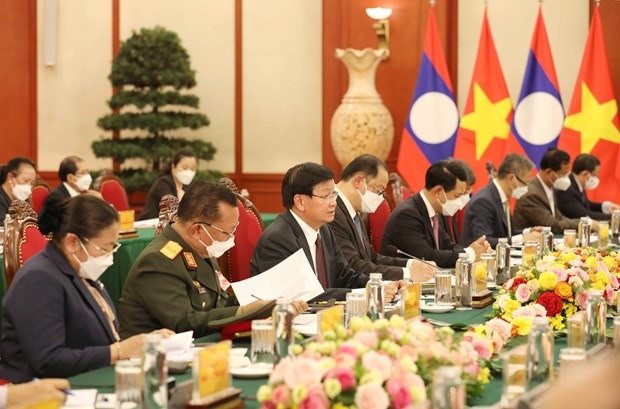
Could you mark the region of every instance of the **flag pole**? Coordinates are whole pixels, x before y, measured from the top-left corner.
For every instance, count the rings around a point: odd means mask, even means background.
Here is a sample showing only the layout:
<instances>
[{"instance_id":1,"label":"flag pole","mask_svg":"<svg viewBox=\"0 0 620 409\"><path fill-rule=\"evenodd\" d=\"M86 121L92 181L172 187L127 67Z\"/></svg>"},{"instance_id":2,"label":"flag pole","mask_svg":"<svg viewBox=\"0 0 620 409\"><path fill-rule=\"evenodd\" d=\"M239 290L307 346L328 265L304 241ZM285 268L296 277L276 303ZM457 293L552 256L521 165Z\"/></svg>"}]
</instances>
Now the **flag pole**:
<instances>
[{"instance_id":1,"label":"flag pole","mask_svg":"<svg viewBox=\"0 0 620 409\"><path fill-rule=\"evenodd\" d=\"M600 0L594 0L596 7L600 7Z\"/></svg>"},{"instance_id":2,"label":"flag pole","mask_svg":"<svg viewBox=\"0 0 620 409\"><path fill-rule=\"evenodd\" d=\"M436 0L429 0L429 3L431 7L434 7L435 6Z\"/></svg>"}]
</instances>

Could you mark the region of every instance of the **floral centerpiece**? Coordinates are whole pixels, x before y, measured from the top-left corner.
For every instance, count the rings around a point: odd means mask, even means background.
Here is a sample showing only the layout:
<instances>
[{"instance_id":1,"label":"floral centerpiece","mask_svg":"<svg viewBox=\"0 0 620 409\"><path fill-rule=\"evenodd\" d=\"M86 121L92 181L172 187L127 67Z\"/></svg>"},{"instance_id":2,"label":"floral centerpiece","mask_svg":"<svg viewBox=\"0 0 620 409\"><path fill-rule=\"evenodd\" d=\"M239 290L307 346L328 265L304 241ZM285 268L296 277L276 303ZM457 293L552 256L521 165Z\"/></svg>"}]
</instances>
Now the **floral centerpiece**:
<instances>
[{"instance_id":1,"label":"floral centerpiece","mask_svg":"<svg viewBox=\"0 0 620 409\"><path fill-rule=\"evenodd\" d=\"M512 325L512 336L529 334L534 316L548 316L553 330L565 329L566 319L585 307L589 289L601 289L609 306L614 306L618 297L620 270L618 265L620 260L617 253L591 248L573 248L552 253L539 260L533 267L523 268L501 288L497 299L493 306L492 316L499 317Z\"/></svg>"},{"instance_id":2,"label":"floral centerpiece","mask_svg":"<svg viewBox=\"0 0 620 409\"><path fill-rule=\"evenodd\" d=\"M466 383L469 398L481 394L484 384L489 382L490 370L481 366L476 346L464 338L458 339L450 328L434 329L430 324L417 320L406 322L402 317L394 316L388 321L384 319L372 322L367 318L352 318L349 330L338 324L334 330L325 332L318 340L301 346L295 344L293 357L283 359L274 369L267 384L260 387L257 398L264 409L283 409L288 408L311 409L323 409L328 408L345 409L354 406L358 409L396 409L426 407L434 373L440 366L455 365L462 368L462 378Z\"/></svg>"}]
</instances>

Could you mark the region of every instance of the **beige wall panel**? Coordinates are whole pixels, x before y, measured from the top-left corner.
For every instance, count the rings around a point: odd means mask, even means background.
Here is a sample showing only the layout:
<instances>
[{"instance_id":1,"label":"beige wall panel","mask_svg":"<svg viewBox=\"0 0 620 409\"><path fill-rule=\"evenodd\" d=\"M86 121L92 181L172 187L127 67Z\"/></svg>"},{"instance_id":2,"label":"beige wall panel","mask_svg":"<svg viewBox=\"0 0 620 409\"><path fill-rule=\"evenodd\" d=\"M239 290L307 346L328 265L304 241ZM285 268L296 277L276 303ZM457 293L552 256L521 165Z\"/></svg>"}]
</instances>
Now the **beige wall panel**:
<instances>
[{"instance_id":1,"label":"beige wall panel","mask_svg":"<svg viewBox=\"0 0 620 409\"><path fill-rule=\"evenodd\" d=\"M62 159L71 154L79 155L87 161L92 169L111 166L111 160L96 160L89 145L105 133L96 126L96 120L107 111L106 101L112 96L108 78L112 52L111 36L112 18L112 7L110 1L94 0L57 0L57 50L56 65L47 67L43 63L43 0L37 0L37 38L38 60L37 67L38 89L38 169L44 171L56 171Z\"/></svg>"},{"instance_id":2,"label":"beige wall panel","mask_svg":"<svg viewBox=\"0 0 620 409\"><path fill-rule=\"evenodd\" d=\"M245 0L243 7L243 172L248 173L282 173L295 164L307 161L321 162L322 98L322 84L321 80L322 64L321 50L322 44L322 9L321 0Z\"/></svg>"},{"instance_id":3,"label":"beige wall panel","mask_svg":"<svg viewBox=\"0 0 620 409\"><path fill-rule=\"evenodd\" d=\"M212 143L218 150L213 161L208 163L207 167L227 172L234 172L234 63L234 0L121 0L120 18L121 32L121 40L128 38L132 32L145 27L150 28L159 25L177 33L190 56L192 68L196 71L197 86L189 91L200 98L200 111L206 114L210 121L210 125L198 130L180 129L174 136L203 139Z\"/></svg>"},{"instance_id":4,"label":"beige wall panel","mask_svg":"<svg viewBox=\"0 0 620 409\"><path fill-rule=\"evenodd\" d=\"M489 0L488 13L489 21L499 57L513 105L518 101L539 5L537 0ZM569 106L580 64L589 26L589 2L584 0L546 0L542 3L543 14L560 88L560 93L565 111ZM484 6L484 0L460 0L459 4L458 39L458 104L462 114L469 88L478 45Z\"/></svg>"}]
</instances>

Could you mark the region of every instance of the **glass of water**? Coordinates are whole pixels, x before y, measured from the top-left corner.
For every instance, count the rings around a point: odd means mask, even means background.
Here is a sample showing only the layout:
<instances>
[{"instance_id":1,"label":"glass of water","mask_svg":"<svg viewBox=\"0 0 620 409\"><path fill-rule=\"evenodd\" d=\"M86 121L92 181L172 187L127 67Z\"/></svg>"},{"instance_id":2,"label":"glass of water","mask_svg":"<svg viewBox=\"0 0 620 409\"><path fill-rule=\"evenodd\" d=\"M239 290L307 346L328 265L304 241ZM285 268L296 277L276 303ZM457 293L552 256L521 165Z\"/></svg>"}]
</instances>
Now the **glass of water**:
<instances>
[{"instance_id":1,"label":"glass of water","mask_svg":"<svg viewBox=\"0 0 620 409\"><path fill-rule=\"evenodd\" d=\"M263 364L272 366L275 360L274 351L274 345L275 341L273 320L253 320L251 324L251 361L253 365L259 365Z\"/></svg>"},{"instance_id":2,"label":"glass of water","mask_svg":"<svg viewBox=\"0 0 620 409\"><path fill-rule=\"evenodd\" d=\"M115 379L116 409L125 409L142 408L143 398L143 372L140 360L120 360L115 365Z\"/></svg>"},{"instance_id":3,"label":"glass of water","mask_svg":"<svg viewBox=\"0 0 620 409\"><path fill-rule=\"evenodd\" d=\"M345 327L348 328L352 318L357 316L362 317L366 316L366 300L365 293L356 293L350 292L346 294L345 319Z\"/></svg>"},{"instance_id":4,"label":"glass of water","mask_svg":"<svg viewBox=\"0 0 620 409\"><path fill-rule=\"evenodd\" d=\"M435 305L452 305L454 302L453 298L452 283L452 275L448 271L444 270L440 270L435 276Z\"/></svg>"}]
</instances>

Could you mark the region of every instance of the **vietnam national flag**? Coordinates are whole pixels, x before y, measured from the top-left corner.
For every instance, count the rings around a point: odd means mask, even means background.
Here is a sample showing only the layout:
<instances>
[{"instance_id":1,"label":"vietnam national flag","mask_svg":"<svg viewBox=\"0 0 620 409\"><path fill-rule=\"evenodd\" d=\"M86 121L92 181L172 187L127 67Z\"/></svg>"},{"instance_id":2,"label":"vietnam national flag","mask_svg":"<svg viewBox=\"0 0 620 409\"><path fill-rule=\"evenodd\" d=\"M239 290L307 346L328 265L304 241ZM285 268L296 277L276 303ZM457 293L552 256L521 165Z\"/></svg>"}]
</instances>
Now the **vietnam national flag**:
<instances>
[{"instance_id":1,"label":"vietnam national flag","mask_svg":"<svg viewBox=\"0 0 620 409\"><path fill-rule=\"evenodd\" d=\"M454 156L464 160L470 164L476 174L477 181L474 187L474 192L488 183L488 175L485 164L490 161L498 168L504 156L505 148L505 143L510 131L510 123L512 119L512 106L488 21L486 8L485 7L478 50L469 91L463 116L461 120L456 141Z\"/></svg>"},{"instance_id":2,"label":"vietnam national flag","mask_svg":"<svg viewBox=\"0 0 620 409\"><path fill-rule=\"evenodd\" d=\"M592 20L580 69L569 110L559 142L559 147L569 153L573 160L579 153L589 153L597 157L601 162L599 177L600 181L599 187L587 195L590 199L599 201L606 200L620 202L620 168L618 164L620 137L620 126L617 102L614 95L606 50L600 18L598 6L594 10Z\"/></svg>"},{"instance_id":3,"label":"vietnam national flag","mask_svg":"<svg viewBox=\"0 0 620 409\"><path fill-rule=\"evenodd\" d=\"M428 167L437 161L452 156L454 147L459 118L447 65L439 37L434 14L434 8L432 5L429 10L422 59L411 105L401 140L397 164L397 170L415 192L424 186L425 174Z\"/></svg>"},{"instance_id":4,"label":"vietnam national flag","mask_svg":"<svg viewBox=\"0 0 620 409\"><path fill-rule=\"evenodd\" d=\"M542 13L542 8L540 6L527 62L526 69L518 102L515 109L510 135L506 144L506 153L521 153L527 155L538 169L542 157L549 147L556 146L563 126L564 118L564 111L559 91L559 87Z\"/></svg>"}]
</instances>

